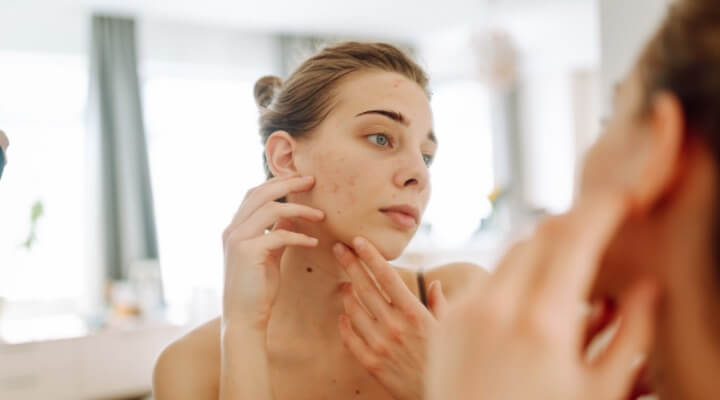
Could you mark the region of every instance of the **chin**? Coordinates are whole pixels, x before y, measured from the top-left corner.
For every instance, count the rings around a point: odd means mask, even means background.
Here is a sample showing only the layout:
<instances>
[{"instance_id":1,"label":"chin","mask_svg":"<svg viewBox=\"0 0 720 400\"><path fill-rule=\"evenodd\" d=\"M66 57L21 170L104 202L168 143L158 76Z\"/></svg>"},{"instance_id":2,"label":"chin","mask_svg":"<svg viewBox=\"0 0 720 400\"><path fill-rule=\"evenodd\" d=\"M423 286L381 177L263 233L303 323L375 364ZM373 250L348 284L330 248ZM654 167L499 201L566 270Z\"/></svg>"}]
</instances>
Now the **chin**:
<instances>
[{"instance_id":1,"label":"chin","mask_svg":"<svg viewBox=\"0 0 720 400\"><path fill-rule=\"evenodd\" d=\"M407 247L412 236L408 236L401 234L396 231L385 231L381 232L374 232L364 237L371 242L386 260L393 260L399 257Z\"/></svg>"},{"instance_id":2,"label":"chin","mask_svg":"<svg viewBox=\"0 0 720 400\"><path fill-rule=\"evenodd\" d=\"M330 234L338 240L352 247L352 241L355 237L360 236L368 240L386 260L393 260L399 257L405 249L414 235L415 232L408 231L404 232L390 227L373 225L364 225L356 221L339 221L330 219L326 226ZM357 229L346 229L353 226Z\"/></svg>"}]
</instances>

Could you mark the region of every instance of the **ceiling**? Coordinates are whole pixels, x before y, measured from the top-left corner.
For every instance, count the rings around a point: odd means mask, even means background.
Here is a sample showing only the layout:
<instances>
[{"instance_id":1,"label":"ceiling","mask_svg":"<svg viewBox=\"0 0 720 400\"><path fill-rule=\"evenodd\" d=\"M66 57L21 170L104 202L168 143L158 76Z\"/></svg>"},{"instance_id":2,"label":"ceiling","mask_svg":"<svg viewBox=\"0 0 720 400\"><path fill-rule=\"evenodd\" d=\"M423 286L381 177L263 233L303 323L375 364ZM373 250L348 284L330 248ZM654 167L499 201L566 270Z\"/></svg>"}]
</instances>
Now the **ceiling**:
<instances>
[{"instance_id":1,"label":"ceiling","mask_svg":"<svg viewBox=\"0 0 720 400\"><path fill-rule=\"evenodd\" d=\"M90 12L94 11L132 15L137 17L236 27L250 30L291 32L352 34L407 37L435 31L460 24L473 24L481 16L488 0L373 0L351 1L323 0L154 0L1 0L0 13L6 8L42 8L44 12L63 11Z\"/></svg>"},{"instance_id":2,"label":"ceiling","mask_svg":"<svg viewBox=\"0 0 720 400\"><path fill-rule=\"evenodd\" d=\"M131 15L142 18L175 21L237 28L250 30L295 33L323 33L391 37L415 37L459 26L478 26L492 10L500 9L505 10L535 8L562 4L573 5L597 0L544 0L540 2L529 0L375 0L349 1L325 0L112 0L1 0L0 13L14 8L35 11L42 9L44 13L63 12L75 12L79 13L100 12Z\"/></svg>"}]
</instances>

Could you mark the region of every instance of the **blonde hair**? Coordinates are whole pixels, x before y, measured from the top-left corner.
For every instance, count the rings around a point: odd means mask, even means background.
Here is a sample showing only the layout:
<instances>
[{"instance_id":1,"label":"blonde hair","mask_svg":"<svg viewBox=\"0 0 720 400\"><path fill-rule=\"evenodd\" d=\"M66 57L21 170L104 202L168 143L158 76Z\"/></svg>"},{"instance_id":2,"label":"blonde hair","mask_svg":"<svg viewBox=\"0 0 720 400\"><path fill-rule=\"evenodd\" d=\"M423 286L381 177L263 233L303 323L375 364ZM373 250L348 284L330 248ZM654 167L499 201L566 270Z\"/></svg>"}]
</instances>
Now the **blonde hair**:
<instances>
[{"instance_id":1,"label":"blonde hair","mask_svg":"<svg viewBox=\"0 0 720 400\"><path fill-rule=\"evenodd\" d=\"M254 88L255 99L260 111L259 129L263 145L274 131L285 131L294 137L301 137L306 135L320 124L331 111L334 95L339 82L353 72L364 70L374 70L398 73L415 82L429 95L427 74L412 59L396 47L385 43L344 42L325 48L302 63L289 77L284 83L277 76L266 76L259 79ZM263 156L264 167L268 178L273 177Z\"/></svg>"}]
</instances>

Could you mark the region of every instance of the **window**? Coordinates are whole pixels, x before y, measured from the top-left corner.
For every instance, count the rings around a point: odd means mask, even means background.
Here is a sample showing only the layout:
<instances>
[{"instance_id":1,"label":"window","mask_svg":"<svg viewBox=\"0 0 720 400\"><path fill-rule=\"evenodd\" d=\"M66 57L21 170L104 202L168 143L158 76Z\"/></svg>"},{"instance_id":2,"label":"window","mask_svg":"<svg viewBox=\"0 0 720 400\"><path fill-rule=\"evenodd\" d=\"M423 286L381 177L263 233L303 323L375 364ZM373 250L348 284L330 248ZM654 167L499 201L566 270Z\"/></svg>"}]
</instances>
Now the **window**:
<instances>
[{"instance_id":1,"label":"window","mask_svg":"<svg viewBox=\"0 0 720 400\"><path fill-rule=\"evenodd\" d=\"M158 232L160 258L166 297L171 309L192 318L201 318L197 314L210 314L218 301L221 287L223 262L221 235L234 214L248 189L265 181L262 163L262 149L257 123L258 114L253 95L254 78L228 77L213 79L204 74L149 74L144 85L146 120ZM183 308L192 305L206 310L190 310Z\"/></svg>"},{"instance_id":2,"label":"window","mask_svg":"<svg viewBox=\"0 0 720 400\"><path fill-rule=\"evenodd\" d=\"M79 56L8 52L0 52L0 127L7 132L11 143L8 155L9 160L0 188L0 295L12 303L43 302L56 304L79 301L83 295L85 287L86 250L84 201L86 192L85 179L85 110L87 90L87 60ZM34 231L31 226L31 213L34 206L39 213Z\"/></svg>"},{"instance_id":3,"label":"window","mask_svg":"<svg viewBox=\"0 0 720 400\"><path fill-rule=\"evenodd\" d=\"M433 189L430 202L423 222L431 226L430 232L418 234L410 249L443 248L449 249L463 247L479 227L482 219L490 214L491 206L487 198L494 188L490 108L487 88L477 82L470 80L452 80L438 83L433 88L432 106L434 114L435 130L439 143L437 156L430 170Z\"/></svg>"}]
</instances>

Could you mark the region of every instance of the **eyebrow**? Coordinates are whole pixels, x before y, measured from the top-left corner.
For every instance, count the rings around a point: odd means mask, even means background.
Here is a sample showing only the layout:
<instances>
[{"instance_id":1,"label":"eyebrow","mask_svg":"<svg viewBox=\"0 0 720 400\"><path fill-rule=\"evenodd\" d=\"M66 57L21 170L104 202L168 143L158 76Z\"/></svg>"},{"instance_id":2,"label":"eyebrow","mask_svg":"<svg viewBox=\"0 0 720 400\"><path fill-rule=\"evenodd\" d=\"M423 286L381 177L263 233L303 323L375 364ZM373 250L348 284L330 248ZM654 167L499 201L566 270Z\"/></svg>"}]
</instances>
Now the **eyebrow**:
<instances>
[{"instance_id":1,"label":"eyebrow","mask_svg":"<svg viewBox=\"0 0 720 400\"><path fill-rule=\"evenodd\" d=\"M401 113L393 111L387 110L369 110L363 112L356 115L358 117L371 114L376 114L384 116L394 121L402 124L408 126L410 123Z\"/></svg>"},{"instance_id":2,"label":"eyebrow","mask_svg":"<svg viewBox=\"0 0 720 400\"><path fill-rule=\"evenodd\" d=\"M410 126L410 121L405 118L401 113L394 111L377 109L379 110L370 110L362 112L355 116L358 117L373 114L381 115L406 126ZM427 139L431 141L437 145L438 141L432 129L428 134Z\"/></svg>"}]
</instances>

